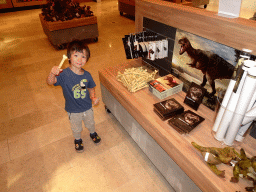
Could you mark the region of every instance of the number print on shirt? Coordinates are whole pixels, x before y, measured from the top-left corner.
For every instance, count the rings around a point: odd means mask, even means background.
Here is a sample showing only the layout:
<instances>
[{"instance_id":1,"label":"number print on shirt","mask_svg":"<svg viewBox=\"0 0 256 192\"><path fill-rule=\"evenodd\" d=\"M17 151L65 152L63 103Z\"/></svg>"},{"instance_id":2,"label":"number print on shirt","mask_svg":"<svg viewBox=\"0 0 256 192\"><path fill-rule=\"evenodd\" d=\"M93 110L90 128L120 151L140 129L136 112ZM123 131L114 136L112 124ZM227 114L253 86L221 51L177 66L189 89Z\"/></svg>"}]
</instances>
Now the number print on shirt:
<instances>
[{"instance_id":1,"label":"number print on shirt","mask_svg":"<svg viewBox=\"0 0 256 192\"><path fill-rule=\"evenodd\" d=\"M75 84L77 85L73 86L72 90L74 95L75 100L76 99L80 99L78 98L84 99L86 96L86 84L85 84L87 81L87 79L82 79L79 84Z\"/></svg>"},{"instance_id":2,"label":"number print on shirt","mask_svg":"<svg viewBox=\"0 0 256 192\"><path fill-rule=\"evenodd\" d=\"M86 89L78 90L80 89L76 89L72 92L74 93L74 98L76 99L80 99L78 98L84 99L86 96Z\"/></svg>"}]
</instances>

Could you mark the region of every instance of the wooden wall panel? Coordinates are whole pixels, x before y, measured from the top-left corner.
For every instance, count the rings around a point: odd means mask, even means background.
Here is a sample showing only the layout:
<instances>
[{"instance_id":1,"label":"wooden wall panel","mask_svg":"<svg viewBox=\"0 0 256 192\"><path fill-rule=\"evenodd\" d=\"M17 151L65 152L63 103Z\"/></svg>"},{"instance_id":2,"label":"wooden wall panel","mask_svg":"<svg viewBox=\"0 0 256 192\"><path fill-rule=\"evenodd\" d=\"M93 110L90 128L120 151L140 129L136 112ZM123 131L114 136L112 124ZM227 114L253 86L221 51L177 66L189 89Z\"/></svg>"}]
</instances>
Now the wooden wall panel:
<instances>
[{"instance_id":1,"label":"wooden wall panel","mask_svg":"<svg viewBox=\"0 0 256 192\"><path fill-rule=\"evenodd\" d=\"M251 20L240 18L231 19L219 16L216 12L213 12L202 9L191 7L181 5L165 1L155 0L136 0L136 32L142 31L143 27L143 16L171 26L194 34L208 39L240 50L244 48L252 50L252 54L256 55L256 22Z\"/></svg>"}]
</instances>

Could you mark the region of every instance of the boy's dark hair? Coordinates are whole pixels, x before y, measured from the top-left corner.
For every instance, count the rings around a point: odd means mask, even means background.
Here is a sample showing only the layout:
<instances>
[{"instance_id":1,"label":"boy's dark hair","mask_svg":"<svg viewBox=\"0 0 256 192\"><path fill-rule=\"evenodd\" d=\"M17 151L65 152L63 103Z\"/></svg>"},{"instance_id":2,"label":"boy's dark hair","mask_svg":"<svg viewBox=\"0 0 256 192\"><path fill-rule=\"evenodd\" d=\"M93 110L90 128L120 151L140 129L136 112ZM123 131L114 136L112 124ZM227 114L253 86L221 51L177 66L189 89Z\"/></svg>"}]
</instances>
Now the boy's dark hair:
<instances>
[{"instance_id":1,"label":"boy's dark hair","mask_svg":"<svg viewBox=\"0 0 256 192\"><path fill-rule=\"evenodd\" d=\"M85 50L87 54L87 61L89 60L90 56L90 52L89 48L83 41L75 40L71 42L70 42L67 47L67 56L69 60L73 51L74 53L74 51L77 52L83 53L83 50Z\"/></svg>"}]
</instances>

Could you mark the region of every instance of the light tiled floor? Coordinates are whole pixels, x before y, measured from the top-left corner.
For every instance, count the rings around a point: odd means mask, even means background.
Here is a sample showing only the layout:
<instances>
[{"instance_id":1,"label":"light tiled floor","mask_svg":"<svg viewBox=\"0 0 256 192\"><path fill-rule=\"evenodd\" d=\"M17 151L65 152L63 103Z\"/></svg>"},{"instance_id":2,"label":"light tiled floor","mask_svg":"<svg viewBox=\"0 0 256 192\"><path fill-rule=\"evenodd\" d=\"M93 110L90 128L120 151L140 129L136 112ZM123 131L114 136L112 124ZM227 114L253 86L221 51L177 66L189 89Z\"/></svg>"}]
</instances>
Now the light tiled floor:
<instances>
[{"instance_id":1,"label":"light tiled floor","mask_svg":"<svg viewBox=\"0 0 256 192\"><path fill-rule=\"evenodd\" d=\"M4 13L0 13L0 150L0 191L20 191L32 192L55 191L67 192L84 191L101 191L105 192L110 191L123 192L150 191L155 192L174 191L171 187L137 146L118 122L111 114L106 113L102 102L94 110L95 114L96 128L102 138L102 142L96 146L89 138L88 132L85 128L82 136L85 144L85 153L77 154L75 150L67 116L64 110L64 100L60 87L48 86L45 80L52 66L59 64L66 50L57 50L52 46L43 32L39 19L40 9ZM85 68L90 71L97 84L96 92L99 97L101 93L99 83L98 70L108 66L117 65L126 60L121 38L125 35L134 32L134 19L119 16L117 0L102 0L102 3L87 2L98 19L99 39L97 43L90 41L91 58ZM216 10L216 4L212 3L207 7L211 10ZM68 62L65 62L64 67L68 67Z\"/></svg>"},{"instance_id":2,"label":"light tiled floor","mask_svg":"<svg viewBox=\"0 0 256 192\"><path fill-rule=\"evenodd\" d=\"M48 40L42 29L39 18L40 9L13 12L0 14L0 96L0 192L22 192L65 191L69 192L98 191L106 192L111 191L150 191L154 192L173 191L173 189L134 142L114 117L106 112L103 103L94 108L96 125L96 129L102 138L102 142L96 145L90 140L88 130L84 130L82 136L85 146L84 153L76 154L67 115L64 109L64 99L60 87L47 86L46 78L52 66L58 65L67 50L55 50ZM91 57L85 68L90 71L96 82L97 86L96 91L98 96L101 97L98 72L102 68L119 64L126 60L121 38L126 34L134 32L134 19L119 16L117 1L102 1L101 3L91 2L86 3L98 18L99 39L97 43L88 41L91 52ZM63 67L69 66L67 60Z\"/></svg>"}]
</instances>

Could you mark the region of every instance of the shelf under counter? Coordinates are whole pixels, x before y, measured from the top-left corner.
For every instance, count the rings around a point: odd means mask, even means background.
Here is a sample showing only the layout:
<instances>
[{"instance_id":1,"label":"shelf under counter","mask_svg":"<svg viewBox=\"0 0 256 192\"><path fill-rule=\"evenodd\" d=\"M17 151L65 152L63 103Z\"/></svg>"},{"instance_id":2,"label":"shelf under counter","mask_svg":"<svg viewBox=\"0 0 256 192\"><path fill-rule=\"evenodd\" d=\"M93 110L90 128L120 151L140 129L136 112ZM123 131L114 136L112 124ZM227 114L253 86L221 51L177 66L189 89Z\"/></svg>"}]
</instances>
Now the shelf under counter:
<instances>
[{"instance_id":1,"label":"shelf under counter","mask_svg":"<svg viewBox=\"0 0 256 192\"><path fill-rule=\"evenodd\" d=\"M184 106L185 110L189 109L204 117L205 121L203 122L191 132L186 135L182 135L175 131L166 121L162 121L153 111L153 104L158 102L161 100L156 97L146 88L134 93L130 93L122 84L115 79L118 72L131 67L138 67L142 65L139 61L131 61L129 62L123 63L115 67L110 67L99 71L100 81L103 88L109 93L108 97L113 97L121 106L124 109L123 112L118 112L121 117L124 110L128 113L123 114L130 116L137 121L130 126L131 127L137 122L168 155L195 184L203 191L218 191L222 192L233 191L245 191L245 187L252 186L252 182L245 179L240 179L239 183L231 183L230 180L233 171L232 167L223 164L217 166L221 170L225 170L225 178L221 178L217 176L212 172L204 161L199 151L196 150L191 144L192 140L200 145L208 147L224 147L221 143L214 139L211 130L215 119L216 113L202 104L197 111L195 111L183 103L185 96L184 92L178 93L168 98L174 98ZM244 141L240 146L235 148L239 151L240 147L244 148L248 156L255 155L256 140L248 135ZM160 165L161 167L168 166L163 169L171 169L171 165ZM175 176L169 174L167 177ZM106 93L102 90L102 94ZM156 156L157 152L152 156ZM158 157L152 157L156 159ZM198 191L196 188L194 191Z\"/></svg>"}]
</instances>

